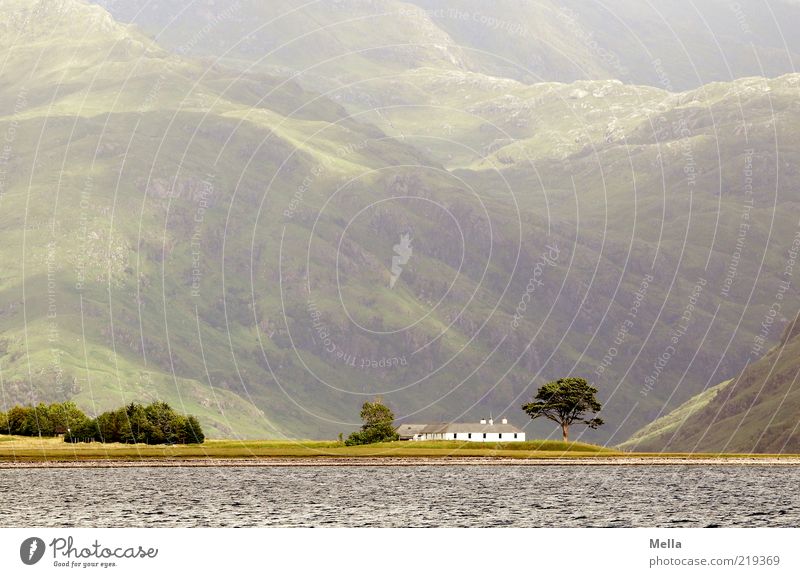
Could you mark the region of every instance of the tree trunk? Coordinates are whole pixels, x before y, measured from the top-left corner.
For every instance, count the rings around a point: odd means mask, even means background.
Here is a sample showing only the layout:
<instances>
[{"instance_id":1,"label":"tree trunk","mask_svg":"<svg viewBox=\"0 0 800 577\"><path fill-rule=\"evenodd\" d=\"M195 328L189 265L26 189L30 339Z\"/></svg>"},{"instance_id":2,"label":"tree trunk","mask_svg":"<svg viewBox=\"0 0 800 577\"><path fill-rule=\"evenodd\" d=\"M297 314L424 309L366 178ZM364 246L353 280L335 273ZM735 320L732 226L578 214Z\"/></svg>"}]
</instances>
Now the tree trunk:
<instances>
[{"instance_id":1,"label":"tree trunk","mask_svg":"<svg viewBox=\"0 0 800 577\"><path fill-rule=\"evenodd\" d=\"M562 434L563 440L564 442L568 442L569 425L562 422L561 426L562 430Z\"/></svg>"}]
</instances>

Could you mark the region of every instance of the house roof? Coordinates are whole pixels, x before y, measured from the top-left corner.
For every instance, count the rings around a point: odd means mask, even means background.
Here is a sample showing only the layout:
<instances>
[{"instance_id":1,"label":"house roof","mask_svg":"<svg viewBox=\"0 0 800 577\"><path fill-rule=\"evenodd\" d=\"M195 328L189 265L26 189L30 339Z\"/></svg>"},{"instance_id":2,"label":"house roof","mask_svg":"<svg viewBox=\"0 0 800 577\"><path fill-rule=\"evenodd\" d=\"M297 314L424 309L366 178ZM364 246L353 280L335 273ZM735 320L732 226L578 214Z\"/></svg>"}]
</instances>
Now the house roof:
<instances>
[{"instance_id":1,"label":"house roof","mask_svg":"<svg viewBox=\"0 0 800 577\"><path fill-rule=\"evenodd\" d=\"M412 436L416 434L421 433L424 428L428 426L424 424L402 424L398 427L397 431L400 436Z\"/></svg>"},{"instance_id":2,"label":"house roof","mask_svg":"<svg viewBox=\"0 0 800 577\"><path fill-rule=\"evenodd\" d=\"M515 426L510 424L495 423L491 425L478 423L436 423L432 424L404 424L399 426L398 431L402 436L420 434L475 433L522 433L523 431Z\"/></svg>"}]
</instances>

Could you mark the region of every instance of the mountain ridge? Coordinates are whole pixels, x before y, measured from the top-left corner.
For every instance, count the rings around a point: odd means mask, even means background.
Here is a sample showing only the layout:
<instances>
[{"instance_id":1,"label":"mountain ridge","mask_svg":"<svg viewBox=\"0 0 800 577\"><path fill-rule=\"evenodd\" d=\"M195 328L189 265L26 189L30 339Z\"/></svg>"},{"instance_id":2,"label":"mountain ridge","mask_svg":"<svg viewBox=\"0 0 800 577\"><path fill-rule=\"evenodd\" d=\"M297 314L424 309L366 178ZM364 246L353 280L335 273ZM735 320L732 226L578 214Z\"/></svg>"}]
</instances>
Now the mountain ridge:
<instances>
[{"instance_id":1,"label":"mountain ridge","mask_svg":"<svg viewBox=\"0 0 800 577\"><path fill-rule=\"evenodd\" d=\"M587 433L586 439L615 443L706 387L740 372L784 265L782 252L794 229L797 143L797 75L714 84L681 94L607 79L534 85L445 66L399 66L390 80L377 76L359 80L362 91L334 83L319 92L300 75L275 76L275 66L244 73L235 61L165 50L145 38L140 50L114 51L117 30L138 38L135 28L75 33L73 21L63 25L74 45L67 51L45 33L4 53L1 97L0 133L15 131L12 153L2 159L0 369L6 403L73 398L90 413L131 400L164 399L193 414L216 436L329 438L354 426L362 399L382 394L400 417L444 421L493 413L523 424L518 407L543 381L567 374L585 374L600 388L608 430ZM393 248L405 234L412 238L413 253L392 287ZM676 353L649 391L645 385L668 345ZM736 249L745 203L750 230L743 248ZM738 249L740 263L728 289L721 285ZM47 66L38 69L27 56L35 47L47 56ZM678 329L691 298L696 301L690 327ZM65 87L51 70L80 70ZM552 435L546 424L527 423L528 434ZM22 84L9 79L27 78L27 103L16 107ZM203 48L213 52L220 29L211 29ZM749 193L742 173L750 165L756 184ZM70 0L75 10L98 8ZM234 12L217 27L244 16ZM786 301L800 305L794 290ZM635 319L628 312L640 300Z\"/></svg>"}]
</instances>

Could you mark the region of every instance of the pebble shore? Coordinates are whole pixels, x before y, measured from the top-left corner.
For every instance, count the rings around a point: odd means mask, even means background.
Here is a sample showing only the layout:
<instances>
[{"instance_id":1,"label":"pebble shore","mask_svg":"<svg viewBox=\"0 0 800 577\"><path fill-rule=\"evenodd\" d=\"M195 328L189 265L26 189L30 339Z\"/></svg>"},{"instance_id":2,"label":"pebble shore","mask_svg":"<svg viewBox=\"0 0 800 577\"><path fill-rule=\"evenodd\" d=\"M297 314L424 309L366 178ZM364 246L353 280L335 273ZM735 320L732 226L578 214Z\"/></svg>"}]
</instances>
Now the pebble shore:
<instances>
[{"instance_id":1,"label":"pebble shore","mask_svg":"<svg viewBox=\"0 0 800 577\"><path fill-rule=\"evenodd\" d=\"M325 467L346 466L351 467L404 466L615 466L691 465L696 466L710 465L745 466L800 466L800 457L695 457L691 456L677 457L618 457L562 458L446 457L375 457L257 458L221 459L189 458L185 459L75 460L53 461L40 460L0 461L0 469L35 468L119 468L142 467Z\"/></svg>"}]
</instances>

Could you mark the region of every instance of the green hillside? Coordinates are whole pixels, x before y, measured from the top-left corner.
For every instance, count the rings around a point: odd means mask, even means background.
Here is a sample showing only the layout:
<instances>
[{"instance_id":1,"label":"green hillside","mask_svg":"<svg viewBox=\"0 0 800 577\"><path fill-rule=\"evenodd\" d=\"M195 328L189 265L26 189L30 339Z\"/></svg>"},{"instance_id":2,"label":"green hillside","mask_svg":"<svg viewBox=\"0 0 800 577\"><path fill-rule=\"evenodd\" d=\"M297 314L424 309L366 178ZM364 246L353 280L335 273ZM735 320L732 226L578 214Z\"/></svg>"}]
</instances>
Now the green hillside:
<instances>
[{"instance_id":1,"label":"green hillside","mask_svg":"<svg viewBox=\"0 0 800 577\"><path fill-rule=\"evenodd\" d=\"M800 323L796 320L787 329L780 343L761 359L748 366L738 377L719 386L696 397L680 408L659 420L663 425L660 429L642 430L621 446L626 449L641 451L678 451L760 453L796 453L800 448L800 428L798 418L800 414L800 390L797 386L797 379L800 374Z\"/></svg>"},{"instance_id":2,"label":"green hillside","mask_svg":"<svg viewBox=\"0 0 800 577\"><path fill-rule=\"evenodd\" d=\"M604 69L575 82L530 82L492 67L474 51L492 46L492 36L468 48L460 31L418 11L389 32L360 18L383 3L335 3L310 19L293 4L240 4L233 10L203 2L163 32L119 23L100 7L75 0L0 0L0 324L0 374L3 405L72 398L90 414L131 401L167 400L182 412L198 414L209 436L329 438L353 428L363 400L380 394L406 421L476 419L491 413L525 425L519 406L547 379L582 373L599 388L607 426L579 440L615 444L705 389L742 371L783 278L797 227L799 75L745 78L679 91L668 83L652 86L604 79ZM430 40L423 50L373 55L369 48L413 33ZM273 58L270 46L300 38L314 22L328 32ZM340 53L356 53L312 74L301 71ZM779 314L764 340L773 345L787 321ZM554 434L547 423L526 424L530 436ZM392 263L404 236L413 248L404 261ZM261 23L275 34L242 34L247 23ZM136 3L116 3L112 11L121 19ZM783 308L800 307L796 292L787 291ZM155 8L154 19L178 4L163 2ZM392 11L415 6L385 2ZM271 24L272 11L289 19ZM542 28L564 26L557 17Z\"/></svg>"},{"instance_id":3,"label":"green hillside","mask_svg":"<svg viewBox=\"0 0 800 577\"><path fill-rule=\"evenodd\" d=\"M617 445L620 449L636 451L638 446L645 445L658 439L665 439L669 435L679 433L682 426L690 417L707 406L711 401L715 399L719 392L729 385L731 380L724 382L698 394L667 414L650 423L635 433L626 441Z\"/></svg>"}]
</instances>

